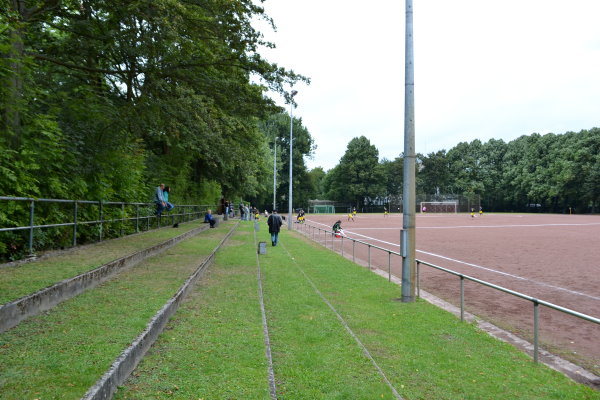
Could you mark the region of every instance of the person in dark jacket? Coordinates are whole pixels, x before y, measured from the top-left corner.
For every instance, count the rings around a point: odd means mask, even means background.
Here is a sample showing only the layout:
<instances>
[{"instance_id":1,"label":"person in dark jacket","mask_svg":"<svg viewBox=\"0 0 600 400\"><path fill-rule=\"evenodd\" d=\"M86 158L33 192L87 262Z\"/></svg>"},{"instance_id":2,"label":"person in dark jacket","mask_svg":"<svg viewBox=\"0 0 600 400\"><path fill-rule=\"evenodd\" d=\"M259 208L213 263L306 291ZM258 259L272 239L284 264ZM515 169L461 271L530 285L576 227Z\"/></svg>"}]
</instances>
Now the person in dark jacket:
<instances>
[{"instance_id":1,"label":"person in dark jacket","mask_svg":"<svg viewBox=\"0 0 600 400\"><path fill-rule=\"evenodd\" d=\"M276 246L278 242L278 235L280 231L280 228L283 222L281 218L278 214L276 210L273 210L272 214L268 218L267 223L269 227L269 232L271 235L272 242L272 246Z\"/></svg>"}]
</instances>

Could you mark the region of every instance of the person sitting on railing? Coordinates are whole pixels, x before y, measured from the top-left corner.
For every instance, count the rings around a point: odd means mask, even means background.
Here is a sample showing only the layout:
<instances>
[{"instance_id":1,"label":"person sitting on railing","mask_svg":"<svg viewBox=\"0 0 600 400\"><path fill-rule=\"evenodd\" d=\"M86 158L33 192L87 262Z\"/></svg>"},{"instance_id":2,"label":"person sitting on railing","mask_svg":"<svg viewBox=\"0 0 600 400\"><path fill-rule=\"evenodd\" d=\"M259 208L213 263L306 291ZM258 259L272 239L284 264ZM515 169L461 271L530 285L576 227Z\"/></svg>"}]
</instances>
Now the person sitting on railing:
<instances>
[{"instance_id":1,"label":"person sitting on railing","mask_svg":"<svg viewBox=\"0 0 600 400\"><path fill-rule=\"evenodd\" d=\"M173 204L169 202L170 186L166 186L163 191L163 199L165 203L165 206L167 211L171 211L174 207L174 205Z\"/></svg>"},{"instance_id":2,"label":"person sitting on railing","mask_svg":"<svg viewBox=\"0 0 600 400\"><path fill-rule=\"evenodd\" d=\"M163 196L163 192L165 188L165 187L164 183L162 183L156 188L154 198L154 204L155 202L157 208L156 209L155 214L159 217L161 216L162 212L165 208L166 207L166 203Z\"/></svg>"},{"instance_id":3,"label":"person sitting on railing","mask_svg":"<svg viewBox=\"0 0 600 400\"><path fill-rule=\"evenodd\" d=\"M214 228L216 223L216 221L213 216L211 210L209 209L206 214L205 216L204 223L208 223L210 224L210 228Z\"/></svg>"}]
</instances>

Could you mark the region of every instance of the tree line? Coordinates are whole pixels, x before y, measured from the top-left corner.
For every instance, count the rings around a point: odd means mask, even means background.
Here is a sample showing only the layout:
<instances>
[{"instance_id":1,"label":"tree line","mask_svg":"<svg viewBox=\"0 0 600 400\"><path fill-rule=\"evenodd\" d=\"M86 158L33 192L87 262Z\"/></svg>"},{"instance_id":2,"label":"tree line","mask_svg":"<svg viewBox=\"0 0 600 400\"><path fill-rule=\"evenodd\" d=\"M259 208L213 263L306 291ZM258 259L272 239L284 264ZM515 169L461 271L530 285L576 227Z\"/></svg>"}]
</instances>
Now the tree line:
<instances>
[{"instance_id":1,"label":"tree line","mask_svg":"<svg viewBox=\"0 0 600 400\"><path fill-rule=\"evenodd\" d=\"M251 24L253 19L263 19L274 25L261 6L250 0L125 0L116 2L104 0L0 0L0 183L0 192L5 195L41 197L142 201L151 199L152 187L163 181L172 187L174 201L215 204L220 196L255 196L263 191L270 171L265 157L270 151L257 122L282 111L267 94L276 93L287 96L286 88L300 81L308 82L308 78L266 60L259 54L261 46L272 47Z\"/></svg>"},{"instance_id":2,"label":"tree line","mask_svg":"<svg viewBox=\"0 0 600 400\"><path fill-rule=\"evenodd\" d=\"M502 211L575 212L580 213L597 212L600 202L600 128L574 132L524 135L507 143L502 140L492 139L484 143L479 140L459 143L451 149L417 155L416 177L417 197L433 201L461 197L481 201L482 206L488 211ZM351 139L339 164L321 178L319 197L349 203L359 207L377 203L397 201L402 192L403 172L403 155L391 160L379 160L377 148L365 137Z\"/></svg>"}]
</instances>

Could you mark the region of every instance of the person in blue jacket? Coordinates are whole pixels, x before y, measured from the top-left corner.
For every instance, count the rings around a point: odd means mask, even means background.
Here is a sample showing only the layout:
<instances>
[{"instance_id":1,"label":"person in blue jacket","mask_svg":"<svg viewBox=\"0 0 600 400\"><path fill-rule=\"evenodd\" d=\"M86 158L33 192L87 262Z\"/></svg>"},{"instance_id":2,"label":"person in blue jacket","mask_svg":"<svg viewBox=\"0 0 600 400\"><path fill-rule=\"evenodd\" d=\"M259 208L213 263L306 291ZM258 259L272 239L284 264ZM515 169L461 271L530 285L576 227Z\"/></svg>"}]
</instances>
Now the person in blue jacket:
<instances>
[{"instance_id":1,"label":"person in blue jacket","mask_svg":"<svg viewBox=\"0 0 600 400\"><path fill-rule=\"evenodd\" d=\"M211 210L209 209L206 214L205 217L204 222L210 224L210 228L214 228L215 226L216 221L213 216Z\"/></svg>"},{"instance_id":2,"label":"person in blue jacket","mask_svg":"<svg viewBox=\"0 0 600 400\"><path fill-rule=\"evenodd\" d=\"M155 214L160 217L162 213L166 206L166 203L163 196L163 193L165 186L162 182L156 189L155 191L154 198L154 202L156 205L156 209Z\"/></svg>"}]
</instances>

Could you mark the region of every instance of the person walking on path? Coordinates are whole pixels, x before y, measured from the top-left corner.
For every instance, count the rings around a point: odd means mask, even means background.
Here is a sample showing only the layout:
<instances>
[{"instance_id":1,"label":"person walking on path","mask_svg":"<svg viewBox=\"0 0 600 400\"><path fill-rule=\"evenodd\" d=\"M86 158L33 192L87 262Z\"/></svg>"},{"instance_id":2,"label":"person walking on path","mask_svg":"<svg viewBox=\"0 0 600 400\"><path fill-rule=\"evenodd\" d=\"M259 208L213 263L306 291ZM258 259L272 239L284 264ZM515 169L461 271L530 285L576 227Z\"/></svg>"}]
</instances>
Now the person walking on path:
<instances>
[{"instance_id":1,"label":"person walking on path","mask_svg":"<svg viewBox=\"0 0 600 400\"><path fill-rule=\"evenodd\" d=\"M163 196L163 192L165 187L164 183L162 183L156 188L154 196L154 204L155 202L157 208L156 209L155 214L159 217L161 216L162 212L165 208L166 207L166 203Z\"/></svg>"},{"instance_id":2,"label":"person walking on path","mask_svg":"<svg viewBox=\"0 0 600 400\"><path fill-rule=\"evenodd\" d=\"M269 227L269 233L271 234L272 246L276 246L278 242L278 235L280 231L280 227L281 227L283 223L281 218L278 214L275 208L272 213L268 218L267 223Z\"/></svg>"}]
</instances>

